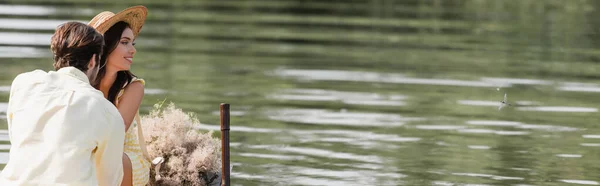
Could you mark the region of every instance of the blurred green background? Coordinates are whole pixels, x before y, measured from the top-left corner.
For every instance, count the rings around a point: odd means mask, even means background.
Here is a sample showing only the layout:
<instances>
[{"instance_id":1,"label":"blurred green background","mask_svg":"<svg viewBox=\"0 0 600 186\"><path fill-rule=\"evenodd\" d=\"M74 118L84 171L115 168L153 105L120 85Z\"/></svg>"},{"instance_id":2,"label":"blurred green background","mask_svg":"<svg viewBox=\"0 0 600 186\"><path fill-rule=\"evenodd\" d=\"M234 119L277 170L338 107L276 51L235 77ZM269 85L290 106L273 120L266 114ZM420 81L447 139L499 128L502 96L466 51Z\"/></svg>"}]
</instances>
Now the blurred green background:
<instances>
[{"instance_id":1,"label":"blurred green background","mask_svg":"<svg viewBox=\"0 0 600 186\"><path fill-rule=\"evenodd\" d=\"M86 22L102 11L116 12L134 5L145 5L149 10L148 19L139 37L132 71L148 83L141 111L146 114L154 104L165 99L188 112L196 113L203 125L202 130L218 130L218 107L223 101L232 105L232 185L521 185L600 185L600 160L600 132L598 112L600 46L600 1L588 0L224 0L169 1L149 0L115 1L65 0L2 0L0 4L0 130L0 163L7 163L9 145L6 129L5 111L11 81L17 74L36 69L52 70L49 39L58 24L72 20ZM505 92L512 106L497 110Z\"/></svg>"}]
</instances>

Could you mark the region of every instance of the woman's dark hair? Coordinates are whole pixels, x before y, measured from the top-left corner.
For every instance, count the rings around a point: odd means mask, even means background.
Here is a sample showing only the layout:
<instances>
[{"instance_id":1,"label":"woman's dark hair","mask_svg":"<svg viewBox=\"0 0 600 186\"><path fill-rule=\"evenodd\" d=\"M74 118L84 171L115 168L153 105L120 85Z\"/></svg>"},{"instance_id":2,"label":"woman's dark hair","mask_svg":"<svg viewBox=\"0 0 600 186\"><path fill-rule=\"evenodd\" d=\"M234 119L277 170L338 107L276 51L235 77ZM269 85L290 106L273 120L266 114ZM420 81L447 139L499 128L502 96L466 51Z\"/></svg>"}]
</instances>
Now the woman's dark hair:
<instances>
[{"instance_id":1,"label":"woman's dark hair","mask_svg":"<svg viewBox=\"0 0 600 186\"><path fill-rule=\"evenodd\" d=\"M88 69L88 65L93 55L96 54L96 65L99 65L98 62L104 46L103 36L93 28L85 24L78 22L68 22L58 26L58 27L51 39L51 50L54 55L54 61L53 66L55 70L65 67L74 67L85 73Z\"/></svg>"},{"instance_id":2,"label":"woman's dark hair","mask_svg":"<svg viewBox=\"0 0 600 186\"><path fill-rule=\"evenodd\" d=\"M104 77L106 73L106 69L105 65L107 64L108 57L114 50L118 45L121 39L122 34L125 29L130 27L128 23L122 21L117 23L105 32L104 36L104 40L105 44L100 63L104 67L99 70L97 81L92 84L95 88L99 89L100 81ZM116 105L116 99L121 89L132 81L133 78L136 77L134 74L127 70L128 71L121 71L117 72L117 76L114 83L110 88L108 94L107 100Z\"/></svg>"}]
</instances>

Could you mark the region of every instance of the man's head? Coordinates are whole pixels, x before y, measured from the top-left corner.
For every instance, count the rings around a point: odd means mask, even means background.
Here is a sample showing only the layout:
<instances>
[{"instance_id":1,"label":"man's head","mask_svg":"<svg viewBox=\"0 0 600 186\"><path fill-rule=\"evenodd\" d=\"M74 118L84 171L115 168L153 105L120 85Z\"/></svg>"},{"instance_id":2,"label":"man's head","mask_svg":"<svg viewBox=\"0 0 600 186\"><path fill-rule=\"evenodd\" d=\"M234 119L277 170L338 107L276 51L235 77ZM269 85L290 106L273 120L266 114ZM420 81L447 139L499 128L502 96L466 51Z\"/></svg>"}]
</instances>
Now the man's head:
<instances>
[{"instance_id":1,"label":"man's head","mask_svg":"<svg viewBox=\"0 0 600 186\"><path fill-rule=\"evenodd\" d=\"M90 26L79 22L67 22L57 27L57 29L51 39L51 49L54 55L54 65L55 70L65 67L74 67L80 70L86 74L91 82L93 82L97 74L100 67L98 62L104 45L104 40L103 36Z\"/></svg>"}]
</instances>

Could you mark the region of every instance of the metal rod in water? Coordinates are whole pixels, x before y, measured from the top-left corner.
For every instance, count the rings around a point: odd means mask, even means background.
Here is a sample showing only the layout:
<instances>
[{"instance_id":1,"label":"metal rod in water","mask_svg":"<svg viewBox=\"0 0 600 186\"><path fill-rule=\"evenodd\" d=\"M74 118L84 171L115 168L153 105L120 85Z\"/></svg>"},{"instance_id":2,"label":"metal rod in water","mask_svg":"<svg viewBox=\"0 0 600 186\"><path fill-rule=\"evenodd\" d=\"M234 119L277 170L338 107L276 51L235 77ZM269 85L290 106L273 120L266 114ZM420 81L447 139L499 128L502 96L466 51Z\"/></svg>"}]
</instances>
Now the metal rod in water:
<instances>
[{"instance_id":1,"label":"metal rod in water","mask_svg":"<svg viewBox=\"0 0 600 186\"><path fill-rule=\"evenodd\" d=\"M226 103L220 103L220 123L221 129L222 151L222 181L221 179L222 186L230 186L230 142L229 138L230 122L230 105Z\"/></svg>"}]
</instances>

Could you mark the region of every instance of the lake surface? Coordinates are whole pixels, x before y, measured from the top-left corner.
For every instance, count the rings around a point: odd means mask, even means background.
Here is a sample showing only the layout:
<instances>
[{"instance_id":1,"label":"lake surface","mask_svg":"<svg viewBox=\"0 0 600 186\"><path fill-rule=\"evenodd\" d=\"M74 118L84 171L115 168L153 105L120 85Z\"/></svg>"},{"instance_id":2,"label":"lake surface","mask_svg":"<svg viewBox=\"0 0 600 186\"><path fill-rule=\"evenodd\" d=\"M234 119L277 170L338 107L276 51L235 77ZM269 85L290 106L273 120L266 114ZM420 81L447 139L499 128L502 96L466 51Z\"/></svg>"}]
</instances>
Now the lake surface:
<instances>
[{"instance_id":1,"label":"lake surface","mask_svg":"<svg viewBox=\"0 0 600 186\"><path fill-rule=\"evenodd\" d=\"M218 107L221 102L231 103L231 149L233 169L232 185L484 185L543 186L566 185L600 185L600 119L598 111L600 100L600 34L600 1L516 0L491 1L473 0L230 0L167 1L148 0L138 2L149 7L149 17L137 41L137 49L132 72L148 81L141 112L147 113L152 105L165 99L188 112L195 112L202 123L202 130L218 130ZM7 163L9 146L5 113L11 81L17 74L36 69L52 70L49 38L58 24L71 20L86 22L99 12L106 10L116 12L133 5L124 1L58 0L0 0L0 164ZM497 110L506 93L510 106Z\"/></svg>"}]
</instances>

